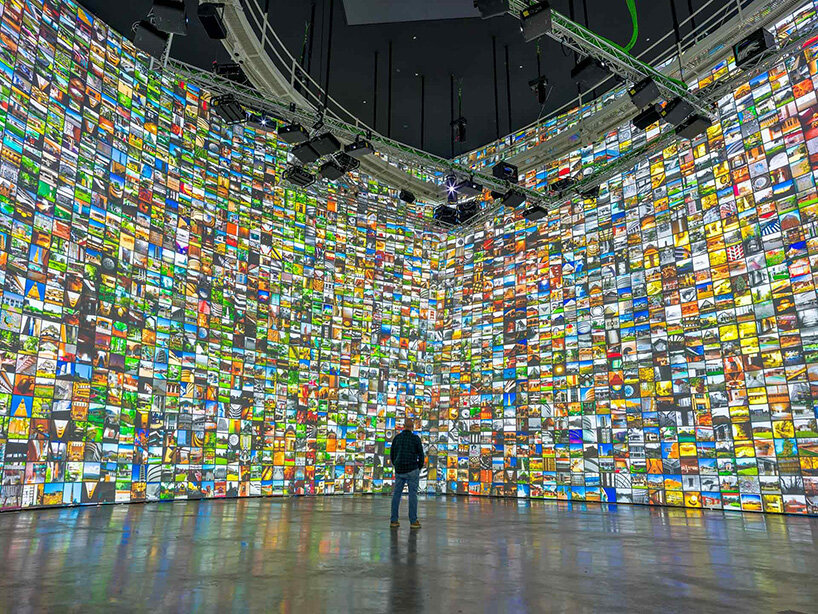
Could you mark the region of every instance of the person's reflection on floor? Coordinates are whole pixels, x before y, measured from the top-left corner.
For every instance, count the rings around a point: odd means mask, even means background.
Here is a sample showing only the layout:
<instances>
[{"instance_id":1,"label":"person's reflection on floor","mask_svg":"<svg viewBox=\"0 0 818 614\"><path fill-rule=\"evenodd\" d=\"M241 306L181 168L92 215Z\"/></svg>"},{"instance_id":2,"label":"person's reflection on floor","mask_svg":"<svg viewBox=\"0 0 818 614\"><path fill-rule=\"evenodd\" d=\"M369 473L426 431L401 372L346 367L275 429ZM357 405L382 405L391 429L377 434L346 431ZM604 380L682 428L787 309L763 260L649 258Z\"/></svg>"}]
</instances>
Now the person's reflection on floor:
<instances>
[{"instance_id":1,"label":"person's reflection on floor","mask_svg":"<svg viewBox=\"0 0 818 614\"><path fill-rule=\"evenodd\" d=\"M420 593L421 588L418 577L417 554L417 531L410 531L408 538L404 534L403 538L399 531L391 531L390 556L392 572L390 591L390 598L391 612L410 611L414 612L420 609L422 601ZM401 551L404 547L402 542L406 543L405 561L401 555Z\"/></svg>"}]
</instances>

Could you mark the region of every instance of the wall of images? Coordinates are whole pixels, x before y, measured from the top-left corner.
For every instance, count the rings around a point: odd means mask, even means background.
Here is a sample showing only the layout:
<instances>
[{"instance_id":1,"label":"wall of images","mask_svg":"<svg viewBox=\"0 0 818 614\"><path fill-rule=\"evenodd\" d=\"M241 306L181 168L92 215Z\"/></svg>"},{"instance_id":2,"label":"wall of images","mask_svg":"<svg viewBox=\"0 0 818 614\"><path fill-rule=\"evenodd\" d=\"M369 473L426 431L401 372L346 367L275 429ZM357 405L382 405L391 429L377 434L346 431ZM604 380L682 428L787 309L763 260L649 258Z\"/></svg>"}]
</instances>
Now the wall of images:
<instances>
[{"instance_id":1,"label":"wall of images","mask_svg":"<svg viewBox=\"0 0 818 614\"><path fill-rule=\"evenodd\" d=\"M567 203L534 226L505 214L466 238L450 238L443 261L445 312L438 329L443 334L440 403L441 418L438 448L447 492L798 513L818 513L818 300L814 284L818 273L818 194L815 183L818 155L817 46L743 84L719 102L720 121L695 141L678 141L603 186L598 197ZM529 186L548 184L590 161L621 152L659 134L658 124L644 133L625 127L525 178ZM778 35L816 17L811 3L779 26ZM477 165L514 143L511 139L469 157ZM735 70L725 62L706 79Z\"/></svg>"},{"instance_id":2,"label":"wall of images","mask_svg":"<svg viewBox=\"0 0 818 614\"><path fill-rule=\"evenodd\" d=\"M436 314L430 288L435 239L393 220L367 213L367 202L393 203L388 192L362 176L318 199L277 185L288 152L272 131L225 127L208 109L208 97L192 86L148 72L128 42L69 0L0 0L0 289L0 509L69 504L251 495L379 492L392 476L383 459L398 415L427 416L431 401L432 363L426 347L426 328Z\"/></svg>"},{"instance_id":3,"label":"wall of images","mask_svg":"<svg viewBox=\"0 0 818 614\"><path fill-rule=\"evenodd\" d=\"M719 102L720 122L695 141L675 143L602 186L599 197L565 204L535 226L505 213L471 235L439 238L407 223L405 208L388 217L371 211L400 206L388 190L360 175L317 196L287 189L278 182L289 154L272 130L225 126L210 113L207 94L184 82L149 71L129 43L69 0L0 0L0 493L0 509L89 503L291 494L376 493L391 490L391 468L384 460L398 417L419 416L430 460L425 488L430 492L636 503L818 514L818 297L814 286L818 268L818 118L816 46L744 84ZM626 127L525 177L537 189L587 164L628 150L660 135L658 125L641 132ZM463 160L478 167L568 127L584 114L582 108L472 153ZM816 17L812 4L781 24L778 35ZM698 85L735 70L726 62Z\"/></svg>"}]
</instances>

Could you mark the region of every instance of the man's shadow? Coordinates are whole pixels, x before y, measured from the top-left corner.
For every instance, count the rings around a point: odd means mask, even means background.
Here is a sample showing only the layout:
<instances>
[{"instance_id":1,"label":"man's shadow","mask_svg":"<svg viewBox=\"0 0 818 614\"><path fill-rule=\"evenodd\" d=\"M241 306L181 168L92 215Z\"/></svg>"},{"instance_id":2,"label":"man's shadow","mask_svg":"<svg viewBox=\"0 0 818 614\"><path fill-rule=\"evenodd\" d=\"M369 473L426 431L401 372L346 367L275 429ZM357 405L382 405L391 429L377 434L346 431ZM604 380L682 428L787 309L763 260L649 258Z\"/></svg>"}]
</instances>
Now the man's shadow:
<instances>
[{"instance_id":1,"label":"man's shadow","mask_svg":"<svg viewBox=\"0 0 818 614\"><path fill-rule=\"evenodd\" d=\"M403 610L410 611L416 611L420 609L422 601L417 562L417 530L410 530L408 538L397 530L391 530L390 535L390 558L392 570L390 592L391 613Z\"/></svg>"}]
</instances>

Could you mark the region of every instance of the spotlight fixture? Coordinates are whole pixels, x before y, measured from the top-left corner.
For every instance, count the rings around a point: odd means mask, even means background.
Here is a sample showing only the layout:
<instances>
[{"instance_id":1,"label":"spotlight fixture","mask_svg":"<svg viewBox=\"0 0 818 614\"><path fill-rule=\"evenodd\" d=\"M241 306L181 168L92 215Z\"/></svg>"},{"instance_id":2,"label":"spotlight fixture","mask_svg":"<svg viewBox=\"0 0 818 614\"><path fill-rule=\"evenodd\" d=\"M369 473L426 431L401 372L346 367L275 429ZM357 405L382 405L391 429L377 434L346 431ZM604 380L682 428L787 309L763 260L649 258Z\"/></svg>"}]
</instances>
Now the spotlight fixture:
<instances>
[{"instance_id":1,"label":"spotlight fixture","mask_svg":"<svg viewBox=\"0 0 818 614\"><path fill-rule=\"evenodd\" d=\"M480 12L481 18L486 19L503 15L508 12L510 8L509 4L509 0L474 0L474 6Z\"/></svg>"},{"instance_id":2,"label":"spotlight fixture","mask_svg":"<svg viewBox=\"0 0 818 614\"><path fill-rule=\"evenodd\" d=\"M344 148L345 153L354 158L360 158L366 155L373 154L375 150L370 141L360 138L356 138L356 140L352 143L347 144Z\"/></svg>"},{"instance_id":3,"label":"spotlight fixture","mask_svg":"<svg viewBox=\"0 0 818 614\"><path fill-rule=\"evenodd\" d=\"M341 144L333 134L329 132L326 132L313 138L310 142L310 144L315 151L321 156L330 155L340 150L341 148Z\"/></svg>"},{"instance_id":4,"label":"spotlight fixture","mask_svg":"<svg viewBox=\"0 0 818 614\"><path fill-rule=\"evenodd\" d=\"M600 186L595 186L584 190L579 193L585 199L593 199L598 198L600 191Z\"/></svg>"},{"instance_id":5,"label":"spotlight fixture","mask_svg":"<svg viewBox=\"0 0 818 614\"><path fill-rule=\"evenodd\" d=\"M433 216L435 220L452 226L456 225L458 220L457 209L446 205L440 205L434 209Z\"/></svg>"},{"instance_id":6,"label":"spotlight fixture","mask_svg":"<svg viewBox=\"0 0 818 614\"><path fill-rule=\"evenodd\" d=\"M693 114L678 126L675 129L676 134L684 138L689 140L694 138L705 132L712 122L707 118L697 114Z\"/></svg>"},{"instance_id":7,"label":"spotlight fixture","mask_svg":"<svg viewBox=\"0 0 818 614\"><path fill-rule=\"evenodd\" d=\"M548 93L547 87L549 83L547 78L544 76L540 76L533 80L529 81L529 88L537 95L539 104L543 104L547 101Z\"/></svg>"},{"instance_id":8,"label":"spotlight fixture","mask_svg":"<svg viewBox=\"0 0 818 614\"><path fill-rule=\"evenodd\" d=\"M168 35L162 32L147 20L142 20L135 25L133 43L135 47L156 58L161 58L164 52L168 39Z\"/></svg>"},{"instance_id":9,"label":"spotlight fixture","mask_svg":"<svg viewBox=\"0 0 818 614\"><path fill-rule=\"evenodd\" d=\"M282 176L284 181L299 187L307 187L315 182L315 176L304 169L303 167L295 165L289 165L285 170Z\"/></svg>"},{"instance_id":10,"label":"spotlight fixture","mask_svg":"<svg viewBox=\"0 0 818 614\"><path fill-rule=\"evenodd\" d=\"M445 177L445 186L449 194L453 194L456 193L458 183L456 175L450 174Z\"/></svg>"},{"instance_id":11,"label":"spotlight fixture","mask_svg":"<svg viewBox=\"0 0 818 614\"><path fill-rule=\"evenodd\" d=\"M415 203L416 199L415 195L411 192L407 190L401 190L399 194L399 199L409 204Z\"/></svg>"},{"instance_id":12,"label":"spotlight fixture","mask_svg":"<svg viewBox=\"0 0 818 614\"><path fill-rule=\"evenodd\" d=\"M775 47L775 39L773 35L763 28L759 28L733 46L733 50L737 67L742 67L756 59L768 50Z\"/></svg>"},{"instance_id":13,"label":"spotlight fixture","mask_svg":"<svg viewBox=\"0 0 818 614\"><path fill-rule=\"evenodd\" d=\"M648 107L632 119L632 124L637 128L641 130L645 130L651 125L661 120L662 119L661 112L661 107L657 102Z\"/></svg>"},{"instance_id":14,"label":"spotlight fixture","mask_svg":"<svg viewBox=\"0 0 818 614\"><path fill-rule=\"evenodd\" d=\"M654 101L660 96L660 92L656 83L651 77L648 77L633 85L629 89L629 94L632 102L638 109L642 109Z\"/></svg>"},{"instance_id":15,"label":"spotlight fixture","mask_svg":"<svg viewBox=\"0 0 818 614\"><path fill-rule=\"evenodd\" d=\"M478 203L472 201L458 204L456 209L457 213L457 219L459 224L464 224L476 216L479 211Z\"/></svg>"},{"instance_id":16,"label":"spotlight fixture","mask_svg":"<svg viewBox=\"0 0 818 614\"><path fill-rule=\"evenodd\" d=\"M214 111L219 116L229 125L234 125L242 123L247 120L247 114L241 104L236 100L232 94L225 94L212 99L211 104Z\"/></svg>"},{"instance_id":17,"label":"spotlight fixture","mask_svg":"<svg viewBox=\"0 0 818 614\"><path fill-rule=\"evenodd\" d=\"M341 178L345 174L344 171L338 163L334 160L330 160L321 165L318 174L322 177L330 181L335 181Z\"/></svg>"},{"instance_id":18,"label":"spotlight fixture","mask_svg":"<svg viewBox=\"0 0 818 614\"><path fill-rule=\"evenodd\" d=\"M524 194L517 190L511 189L505 193L502 197L502 204L506 207L512 208L512 209L516 208L524 203L526 199Z\"/></svg>"},{"instance_id":19,"label":"spotlight fixture","mask_svg":"<svg viewBox=\"0 0 818 614\"><path fill-rule=\"evenodd\" d=\"M303 164L308 164L317 161L321 156L313 147L311 142L304 142L295 146L291 151L292 155Z\"/></svg>"},{"instance_id":20,"label":"spotlight fixture","mask_svg":"<svg viewBox=\"0 0 818 614\"><path fill-rule=\"evenodd\" d=\"M476 196L483 193L484 186L476 182L471 178L454 184L454 191L466 197Z\"/></svg>"},{"instance_id":21,"label":"spotlight fixture","mask_svg":"<svg viewBox=\"0 0 818 614\"><path fill-rule=\"evenodd\" d=\"M453 131L454 139L455 142L461 142L461 143L466 141L466 132L467 120L462 116L459 117L450 123Z\"/></svg>"},{"instance_id":22,"label":"spotlight fixture","mask_svg":"<svg viewBox=\"0 0 818 614\"><path fill-rule=\"evenodd\" d=\"M569 188L573 185L574 181L571 177L564 177L566 178L559 179L551 184L549 186L550 191L557 193L563 192L565 190Z\"/></svg>"},{"instance_id":23,"label":"spotlight fixture","mask_svg":"<svg viewBox=\"0 0 818 614\"><path fill-rule=\"evenodd\" d=\"M344 152L338 152L334 157L336 163L340 166L344 173L356 170L360 167L360 161Z\"/></svg>"},{"instance_id":24,"label":"spotlight fixture","mask_svg":"<svg viewBox=\"0 0 818 614\"><path fill-rule=\"evenodd\" d=\"M154 0L152 7L152 16L154 25L161 31L169 34L182 35L187 35L187 30L188 18L187 18L184 0Z\"/></svg>"},{"instance_id":25,"label":"spotlight fixture","mask_svg":"<svg viewBox=\"0 0 818 614\"><path fill-rule=\"evenodd\" d=\"M282 126L278 129L277 133L279 138L286 143L293 145L301 144L309 139L309 133L298 123L293 123L288 125Z\"/></svg>"},{"instance_id":26,"label":"spotlight fixture","mask_svg":"<svg viewBox=\"0 0 818 614\"><path fill-rule=\"evenodd\" d=\"M674 98L667 103L661 112L662 119L675 126L678 126L694 112L692 105L680 98Z\"/></svg>"},{"instance_id":27,"label":"spotlight fixture","mask_svg":"<svg viewBox=\"0 0 818 614\"><path fill-rule=\"evenodd\" d=\"M518 167L505 161L501 161L492 168L492 174L495 178L512 183L517 184L519 179Z\"/></svg>"},{"instance_id":28,"label":"spotlight fixture","mask_svg":"<svg viewBox=\"0 0 818 614\"><path fill-rule=\"evenodd\" d=\"M601 61L593 57L588 56L575 65L570 74L572 80L587 88L594 85L610 75L610 72Z\"/></svg>"},{"instance_id":29,"label":"spotlight fixture","mask_svg":"<svg viewBox=\"0 0 818 614\"><path fill-rule=\"evenodd\" d=\"M224 3L204 3L199 5L198 10L198 17L202 25L210 38L220 40L227 38L227 31L219 10L224 8Z\"/></svg>"},{"instance_id":30,"label":"spotlight fixture","mask_svg":"<svg viewBox=\"0 0 818 614\"><path fill-rule=\"evenodd\" d=\"M543 207L539 205L534 205L524 210L523 215L527 220L532 221L538 221L543 218L547 215L547 211Z\"/></svg>"},{"instance_id":31,"label":"spotlight fixture","mask_svg":"<svg viewBox=\"0 0 818 614\"><path fill-rule=\"evenodd\" d=\"M520 13L521 25L521 30L525 41L530 42L550 32L552 28L551 17L551 10L549 2L542 1L527 7Z\"/></svg>"},{"instance_id":32,"label":"spotlight fixture","mask_svg":"<svg viewBox=\"0 0 818 614\"><path fill-rule=\"evenodd\" d=\"M264 128L271 129L275 127L277 118L268 114L263 111L259 112L247 112L247 123L258 128Z\"/></svg>"},{"instance_id":33,"label":"spotlight fixture","mask_svg":"<svg viewBox=\"0 0 818 614\"><path fill-rule=\"evenodd\" d=\"M214 74L232 81L239 84L247 84L249 81L241 66L237 63L233 62L220 63L215 60L212 64L212 69Z\"/></svg>"}]
</instances>

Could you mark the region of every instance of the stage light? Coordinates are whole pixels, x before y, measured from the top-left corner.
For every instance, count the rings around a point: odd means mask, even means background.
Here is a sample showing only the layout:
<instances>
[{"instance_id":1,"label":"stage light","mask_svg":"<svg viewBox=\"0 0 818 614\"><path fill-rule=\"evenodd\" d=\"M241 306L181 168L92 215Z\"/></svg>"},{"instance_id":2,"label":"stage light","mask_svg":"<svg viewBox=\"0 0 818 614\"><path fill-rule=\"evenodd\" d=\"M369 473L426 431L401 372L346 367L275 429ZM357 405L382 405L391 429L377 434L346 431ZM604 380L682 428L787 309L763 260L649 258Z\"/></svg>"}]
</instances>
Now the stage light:
<instances>
[{"instance_id":1,"label":"stage light","mask_svg":"<svg viewBox=\"0 0 818 614\"><path fill-rule=\"evenodd\" d=\"M326 132L313 138L310 142L310 144L315 151L321 156L330 155L340 150L341 144L333 134L329 132Z\"/></svg>"},{"instance_id":2,"label":"stage light","mask_svg":"<svg viewBox=\"0 0 818 614\"><path fill-rule=\"evenodd\" d=\"M239 84L245 84L249 83L249 80L241 67L238 63L232 62L220 63L215 61L212 63L213 73L219 76Z\"/></svg>"},{"instance_id":3,"label":"stage light","mask_svg":"<svg viewBox=\"0 0 818 614\"><path fill-rule=\"evenodd\" d=\"M543 207L539 205L533 205L524 211L523 215L527 220L532 221L537 221L543 218L547 215L547 211Z\"/></svg>"},{"instance_id":4,"label":"stage light","mask_svg":"<svg viewBox=\"0 0 818 614\"><path fill-rule=\"evenodd\" d=\"M680 98L674 98L667 103L661 112L662 119L675 126L678 126L684 122L694 111L692 105Z\"/></svg>"},{"instance_id":5,"label":"stage light","mask_svg":"<svg viewBox=\"0 0 818 614\"><path fill-rule=\"evenodd\" d=\"M284 181L299 187L307 187L311 185L315 182L315 176L307 171L302 167L294 165L289 165L285 170L282 176Z\"/></svg>"},{"instance_id":6,"label":"stage light","mask_svg":"<svg viewBox=\"0 0 818 614\"><path fill-rule=\"evenodd\" d=\"M600 191L600 186L595 186L584 190L579 193L585 199L593 199L598 198Z\"/></svg>"},{"instance_id":7,"label":"stage light","mask_svg":"<svg viewBox=\"0 0 818 614\"><path fill-rule=\"evenodd\" d=\"M461 142L461 143L466 141L466 132L467 120L461 116L451 122L451 125L455 142Z\"/></svg>"},{"instance_id":8,"label":"stage light","mask_svg":"<svg viewBox=\"0 0 818 614\"><path fill-rule=\"evenodd\" d=\"M660 92L655 82L652 78L648 77L630 87L629 94L632 102L638 109L642 109L654 101L660 96Z\"/></svg>"},{"instance_id":9,"label":"stage light","mask_svg":"<svg viewBox=\"0 0 818 614\"><path fill-rule=\"evenodd\" d=\"M552 27L551 18L551 8L549 2L543 1L527 7L522 11L520 16L521 22L521 30L525 41L530 42L550 32Z\"/></svg>"},{"instance_id":10,"label":"stage light","mask_svg":"<svg viewBox=\"0 0 818 614\"><path fill-rule=\"evenodd\" d=\"M223 3L205 3L198 6L198 17L202 25L210 38L220 40L227 38L227 31L219 10L223 8Z\"/></svg>"},{"instance_id":11,"label":"stage light","mask_svg":"<svg viewBox=\"0 0 818 614\"><path fill-rule=\"evenodd\" d=\"M344 173L347 173L356 170L360 167L360 161L344 152L338 152L334 157L335 162L340 166Z\"/></svg>"},{"instance_id":12,"label":"stage light","mask_svg":"<svg viewBox=\"0 0 818 614\"><path fill-rule=\"evenodd\" d=\"M211 104L214 111L219 116L229 125L234 125L242 123L247 120L247 113L240 103L236 100L232 94L225 94L212 99Z\"/></svg>"},{"instance_id":13,"label":"stage light","mask_svg":"<svg viewBox=\"0 0 818 614\"><path fill-rule=\"evenodd\" d=\"M453 226L457 225L458 217L456 208L445 205L440 205L434 209L433 217L437 221Z\"/></svg>"},{"instance_id":14,"label":"stage light","mask_svg":"<svg viewBox=\"0 0 818 614\"><path fill-rule=\"evenodd\" d=\"M773 35L762 27L755 31L734 45L733 45L736 67L742 67L752 62L767 51L775 47L775 39Z\"/></svg>"},{"instance_id":15,"label":"stage light","mask_svg":"<svg viewBox=\"0 0 818 614\"><path fill-rule=\"evenodd\" d=\"M507 207L512 208L516 208L525 203L526 199L524 194L517 190L511 189L503 195L502 200L502 204Z\"/></svg>"},{"instance_id":16,"label":"stage light","mask_svg":"<svg viewBox=\"0 0 818 614\"><path fill-rule=\"evenodd\" d=\"M156 58L161 58L164 52L168 39L168 35L158 29L148 21L142 19L134 28L134 36L133 43L135 47Z\"/></svg>"},{"instance_id":17,"label":"stage light","mask_svg":"<svg viewBox=\"0 0 818 614\"><path fill-rule=\"evenodd\" d=\"M263 112L247 112L247 124L258 128L269 129L274 127L278 118L270 115L262 111Z\"/></svg>"},{"instance_id":18,"label":"stage light","mask_svg":"<svg viewBox=\"0 0 818 614\"><path fill-rule=\"evenodd\" d=\"M407 203L411 204L415 202L416 198L414 194L407 190L401 190L399 194L399 199Z\"/></svg>"},{"instance_id":19,"label":"stage light","mask_svg":"<svg viewBox=\"0 0 818 614\"><path fill-rule=\"evenodd\" d=\"M600 60L589 56L577 63L571 71L570 75L572 80L585 87L589 87L595 85L610 75L610 72Z\"/></svg>"},{"instance_id":20,"label":"stage light","mask_svg":"<svg viewBox=\"0 0 818 614\"><path fill-rule=\"evenodd\" d=\"M637 128L641 130L645 130L651 125L661 120L662 119L661 112L661 107L657 102L648 107L632 119L632 124Z\"/></svg>"},{"instance_id":21,"label":"stage light","mask_svg":"<svg viewBox=\"0 0 818 614\"><path fill-rule=\"evenodd\" d=\"M312 146L311 142L304 142L292 148L291 153L293 156L303 164L309 164L318 160L321 156Z\"/></svg>"},{"instance_id":22,"label":"stage light","mask_svg":"<svg viewBox=\"0 0 818 614\"><path fill-rule=\"evenodd\" d=\"M293 145L297 145L303 143L309 139L309 133L298 123L295 123L279 127L277 134L279 138L286 143Z\"/></svg>"},{"instance_id":23,"label":"stage light","mask_svg":"<svg viewBox=\"0 0 818 614\"><path fill-rule=\"evenodd\" d=\"M518 183L519 177L518 167L507 162L501 161L492 168L492 175L496 178L516 184Z\"/></svg>"},{"instance_id":24,"label":"stage light","mask_svg":"<svg viewBox=\"0 0 818 614\"><path fill-rule=\"evenodd\" d=\"M360 138L356 138L356 140L352 143L347 144L344 148L345 153L354 158L361 158L366 155L373 154L375 150L370 141Z\"/></svg>"},{"instance_id":25,"label":"stage light","mask_svg":"<svg viewBox=\"0 0 818 614\"><path fill-rule=\"evenodd\" d=\"M704 133L711 124L711 121L707 118L697 114L693 114L683 122L675 129L676 134L686 139L692 139Z\"/></svg>"},{"instance_id":26,"label":"stage light","mask_svg":"<svg viewBox=\"0 0 818 614\"><path fill-rule=\"evenodd\" d=\"M457 204L457 219L459 224L464 224L476 216L479 211L479 207L477 203L473 201Z\"/></svg>"},{"instance_id":27,"label":"stage light","mask_svg":"<svg viewBox=\"0 0 818 614\"><path fill-rule=\"evenodd\" d=\"M167 33L177 35L186 35L188 22L184 0L154 0L151 13L154 25L161 31Z\"/></svg>"},{"instance_id":28,"label":"stage light","mask_svg":"<svg viewBox=\"0 0 818 614\"><path fill-rule=\"evenodd\" d=\"M330 181L335 181L341 178L345 174L344 171L338 163L334 160L330 160L322 164L318 172L321 177Z\"/></svg>"},{"instance_id":29,"label":"stage light","mask_svg":"<svg viewBox=\"0 0 818 614\"><path fill-rule=\"evenodd\" d=\"M474 5L478 10L480 12L481 18L486 19L503 15L509 11L509 0L474 0Z\"/></svg>"},{"instance_id":30,"label":"stage light","mask_svg":"<svg viewBox=\"0 0 818 614\"><path fill-rule=\"evenodd\" d=\"M564 177L566 178L559 179L548 186L552 192L561 192L569 188L573 185L574 181L571 177Z\"/></svg>"},{"instance_id":31,"label":"stage light","mask_svg":"<svg viewBox=\"0 0 818 614\"><path fill-rule=\"evenodd\" d=\"M529 81L529 88L537 95L539 104L543 104L547 101L548 95L547 87L549 83L545 76L541 76L533 80Z\"/></svg>"},{"instance_id":32,"label":"stage light","mask_svg":"<svg viewBox=\"0 0 818 614\"><path fill-rule=\"evenodd\" d=\"M454 174L450 174L446 176L444 185L445 185L447 191L447 195L450 202L456 201L457 191L457 185L458 183L457 178Z\"/></svg>"},{"instance_id":33,"label":"stage light","mask_svg":"<svg viewBox=\"0 0 818 614\"><path fill-rule=\"evenodd\" d=\"M466 197L475 196L483 193L484 186L476 182L472 178L459 182L454 185L454 191Z\"/></svg>"}]
</instances>

